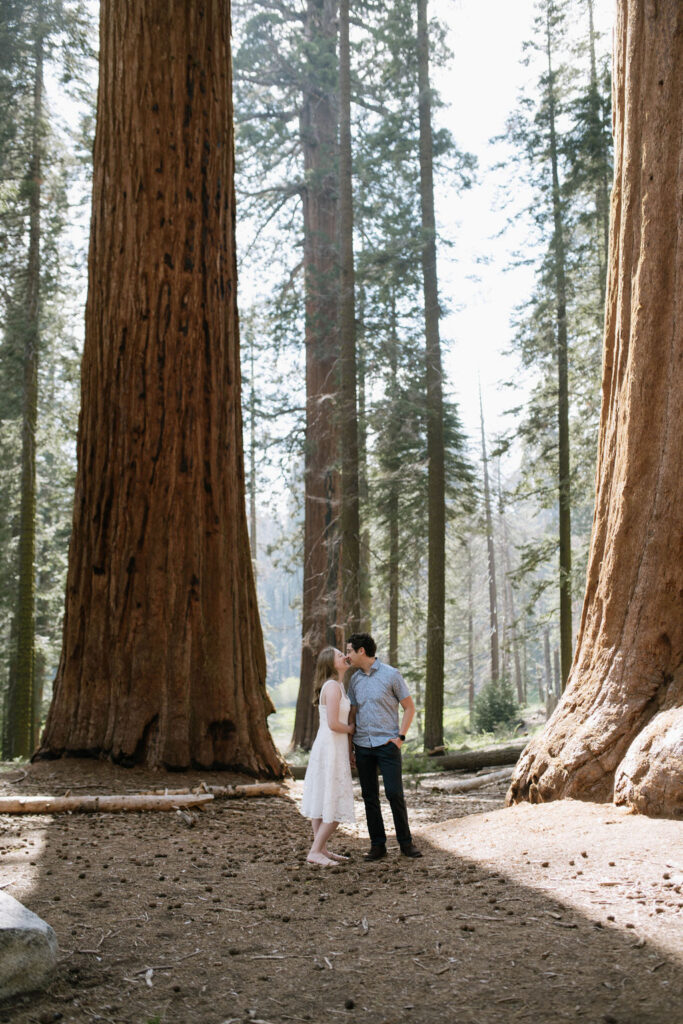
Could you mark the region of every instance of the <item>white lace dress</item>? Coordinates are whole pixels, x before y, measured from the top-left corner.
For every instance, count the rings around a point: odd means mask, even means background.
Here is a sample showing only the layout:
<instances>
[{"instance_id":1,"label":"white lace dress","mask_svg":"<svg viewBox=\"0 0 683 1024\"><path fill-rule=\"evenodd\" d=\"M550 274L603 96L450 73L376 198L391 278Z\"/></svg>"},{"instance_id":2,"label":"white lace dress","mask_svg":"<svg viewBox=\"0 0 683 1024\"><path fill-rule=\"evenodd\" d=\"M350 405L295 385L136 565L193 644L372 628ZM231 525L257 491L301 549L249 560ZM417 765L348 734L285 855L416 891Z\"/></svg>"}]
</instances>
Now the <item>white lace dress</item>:
<instances>
[{"instance_id":1,"label":"white lace dress","mask_svg":"<svg viewBox=\"0 0 683 1024\"><path fill-rule=\"evenodd\" d=\"M301 810L302 815L308 818L322 819L325 823L338 822L353 823L355 819L353 792L349 755L348 733L333 732L329 727L327 718L326 695L330 687L336 686L340 687L339 721L347 725L350 711L350 702L342 684L329 678L321 689L319 702L320 724L312 749L305 777Z\"/></svg>"}]
</instances>

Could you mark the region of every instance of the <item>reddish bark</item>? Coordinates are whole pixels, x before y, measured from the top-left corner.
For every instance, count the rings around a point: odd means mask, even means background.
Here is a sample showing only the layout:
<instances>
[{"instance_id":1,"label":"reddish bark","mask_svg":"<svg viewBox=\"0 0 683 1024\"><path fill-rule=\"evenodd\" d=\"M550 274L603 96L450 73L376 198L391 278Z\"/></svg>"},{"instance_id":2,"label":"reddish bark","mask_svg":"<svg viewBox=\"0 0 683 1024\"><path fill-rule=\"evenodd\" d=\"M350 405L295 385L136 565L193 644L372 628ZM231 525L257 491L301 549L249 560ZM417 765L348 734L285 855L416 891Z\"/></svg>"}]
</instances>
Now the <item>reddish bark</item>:
<instances>
[{"instance_id":1,"label":"reddish bark","mask_svg":"<svg viewBox=\"0 0 683 1024\"><path fill-rule=\"evenodd\" d=\"M265 660L251 564L245 512L234 236L233 154L229 1L223 0L171 5L158 0L103 1L101 11L100 73L76 494L67 586L63 649L40 755L106 755L122 763L241 768L256 775L281 775L284 768L267 729L266 716L273 709L265 690Z\"/></svg>"},{"instance_id":2,"label":"reddish bark","mask_svg":"<svg viewBox=\"0 0 683 1024\"><path fill-rule=\"evenodd\" d=\"M646 4L636 0L621 0L618 6L614 67L615 177L611 211L610 258L605 329L603 384L595 516L582 620L569 685L543 735L528 746L517 767L507 801L542 801L562 797L608 800L613 798L616 771L620 780L616 799L647 813L682 815L681 778L683 699L683 550L683 475L680 470L680 441L683 434L683 254L681 231L683 219L683 92L683 9L677 0ZM649 800L646 787L635 796L626 779L646 778L649 752L657 748L657 790Z\"/></svg>"}]
</instances>

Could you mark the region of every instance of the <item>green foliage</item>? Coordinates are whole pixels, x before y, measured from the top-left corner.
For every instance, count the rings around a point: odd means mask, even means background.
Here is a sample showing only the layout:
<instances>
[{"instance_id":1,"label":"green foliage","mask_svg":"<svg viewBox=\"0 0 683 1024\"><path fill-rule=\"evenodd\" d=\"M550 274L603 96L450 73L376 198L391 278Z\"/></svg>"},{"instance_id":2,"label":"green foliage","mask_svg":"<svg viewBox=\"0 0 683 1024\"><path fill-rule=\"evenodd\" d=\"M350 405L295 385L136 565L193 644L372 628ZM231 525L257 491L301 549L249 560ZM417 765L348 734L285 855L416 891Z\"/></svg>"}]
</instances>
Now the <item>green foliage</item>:
<instances>
[{"instance_id":1,"label":"green foliage","mask_svg":"<svg viewBox=\"0 0 683 1024\"><path fill-rule=\"evenodd\" d=\"M424 628L420 578L426 570L427 476L424 329L421 256L423 244L419 194L419 139L415 5L409 0L399 0L390 7L364 2L353 12L363 23L352 33L352 111L357 317L361 443L361 518L370 553L374 602L370 614L381 635L385 630L389 523L396 514L401 524L398 555L406 631L402 667L421 676L423 659L406 635ZM236 185L246 246L242 246L242 277L270 283L249 306L242 326L251 365L242 364L251 382L245 389L245 423L256 432L255 480L263 480L284 459L294 460L293 489L301 491L304 434L303 349L302 201L309 179L302 163L301 117L305 97L317 89L322 96L336 89L336 54L327 39L317 39L305 5L285 7L277 0L235 5ZM450 518L472 503L472 472L455 402L445 401L446 476ZM447 130L435 131L434 154L438 172L465 188L472 182L475 158L460 152ZM302 501L297 500L282 542L270 540L269 549L282 565L284 554L300 558ZM436 66L449 59L440 25L435 21L430 26L431 60ZM273 643L268 672L278 674ZM267 581L259 576L260 594L266 596ZM275 596L267 594L268 616ZM250 399L254 380L257 399ZM270 642L275 630L265 630Z\"/></svg>"},{"instance_id":2,"label":"green foliage","mask_svg":"<svg viewBox=\"0 0 683 1024\"><path fill-rule=\"evenodd\" d=\"M485 685L475 699L473 725L476 732L483 733L491 733L502 727L509 726L513 724L519 712L518 706L510 683L506 681L495 681Z\"/></svg>"},{"instance_id":3,"label":"green foliage","mask_svg":"<svg viewBox=\"0 0 683 1024\"><path fill-rule=\"evenodd\" d=\"M526 510L528 526L517 540L520 556L512 574L528 615L544 625L550 616L556 626L558 612L557 515L559 465L557 335L558 299L555 280L559 257L557 229L552 200L551 147L551 116L556 136L565 281L568 360L570 479L572 535L572 590L579 598L583 589L592 516L599 416L609 201L612 171L609 53L593 32L589 3L558 4L555 0L537 0L534 36L525 47L526 63L534 74L508 121L506 139L515 152L507 171L533 197L528 207L516 213L530 228L530 242L524 256L537 267L533 293L519 306L513 325L513 350L518 356L520 371L507 385L513 393L521 384L526 399L514 409L515 424L498 449L505 452L514 442L521 447L521 467L507 503Z\"/></svg>"},{"instance_id":4,"label":"green foliage","mask_svg":"<svg viewBox=\"0 0 683 1024\"><path fill-rule=\"evenodd\" d=\"M36 449L35 584L34 709L38 721L44 712L59 651L68 542L71 521L78 400L78 332L82 295L73 270L84 262L73 241L73 229L89 178L89 155L83 163L81 128L91 110L92 96L88 79L93 55L90 14L82 0L30 0L20 3L5 2L0 7L0 481L0 688L4 713L12 686L17 608L17 557L21 463L21 425L24 418L23 365L26 338L38 335L38 417L35 431ZM40 266L37 332L27 307L30 198L36 193L30 162L38 139L42 168L40 187ZM38 55L42 51L44 70L43 114L36 119L33 90L40 77ZM59 113L66 94L74 105L74 124L65 124ZM3 749L12 749L3 714Z\"/></svg>"}]
</instances>

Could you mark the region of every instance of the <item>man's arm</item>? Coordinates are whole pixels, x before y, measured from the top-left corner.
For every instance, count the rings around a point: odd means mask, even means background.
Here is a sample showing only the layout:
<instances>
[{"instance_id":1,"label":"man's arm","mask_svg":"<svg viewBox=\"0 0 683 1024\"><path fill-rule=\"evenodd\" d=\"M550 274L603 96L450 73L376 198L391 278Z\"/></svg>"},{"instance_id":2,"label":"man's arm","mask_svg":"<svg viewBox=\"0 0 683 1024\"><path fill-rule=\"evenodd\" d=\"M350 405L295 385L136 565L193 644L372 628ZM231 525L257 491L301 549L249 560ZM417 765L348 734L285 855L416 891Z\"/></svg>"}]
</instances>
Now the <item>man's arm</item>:
<instances>
[{"instance_id":1,"label":"man's arm","mask_svg":"<svg viewBox=\"0 0 683 1024\"><path fill-rule=\"evenodd\" d=\"M401 735L407 735L409 729L415 714L415 704L412 696L408 696L399 702L403 709L403 714L400 729ZM400 749L403 742L398 736L392 740Z\"/></svg>"}]
</instances>

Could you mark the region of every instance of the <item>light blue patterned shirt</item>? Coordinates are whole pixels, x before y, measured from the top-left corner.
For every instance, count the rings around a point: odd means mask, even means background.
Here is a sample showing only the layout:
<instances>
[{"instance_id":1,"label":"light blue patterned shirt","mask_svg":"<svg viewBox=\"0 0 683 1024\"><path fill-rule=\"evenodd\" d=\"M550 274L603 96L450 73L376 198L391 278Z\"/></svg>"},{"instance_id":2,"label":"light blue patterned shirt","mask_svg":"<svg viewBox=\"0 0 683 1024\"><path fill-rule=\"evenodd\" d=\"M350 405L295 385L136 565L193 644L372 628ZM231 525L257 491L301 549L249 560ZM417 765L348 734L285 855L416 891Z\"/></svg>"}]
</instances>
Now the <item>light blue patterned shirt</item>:
<instances>
[{"instance_id":1,"label":"light blue patterned shirt","mask_svg":"<svg viewBox=\"0 0 683 1024\"><path fill-rule=\"evenodd\" d=\"M352 706L356 707L356 730L353 736L354 745L365 747L379 747L399 735L398 709L401 701L410 695L408 688L399 671L375 658L367 674L361 669L356 670L351 677L348 686L348 696Z\"/></svg>"}]
</instances>

